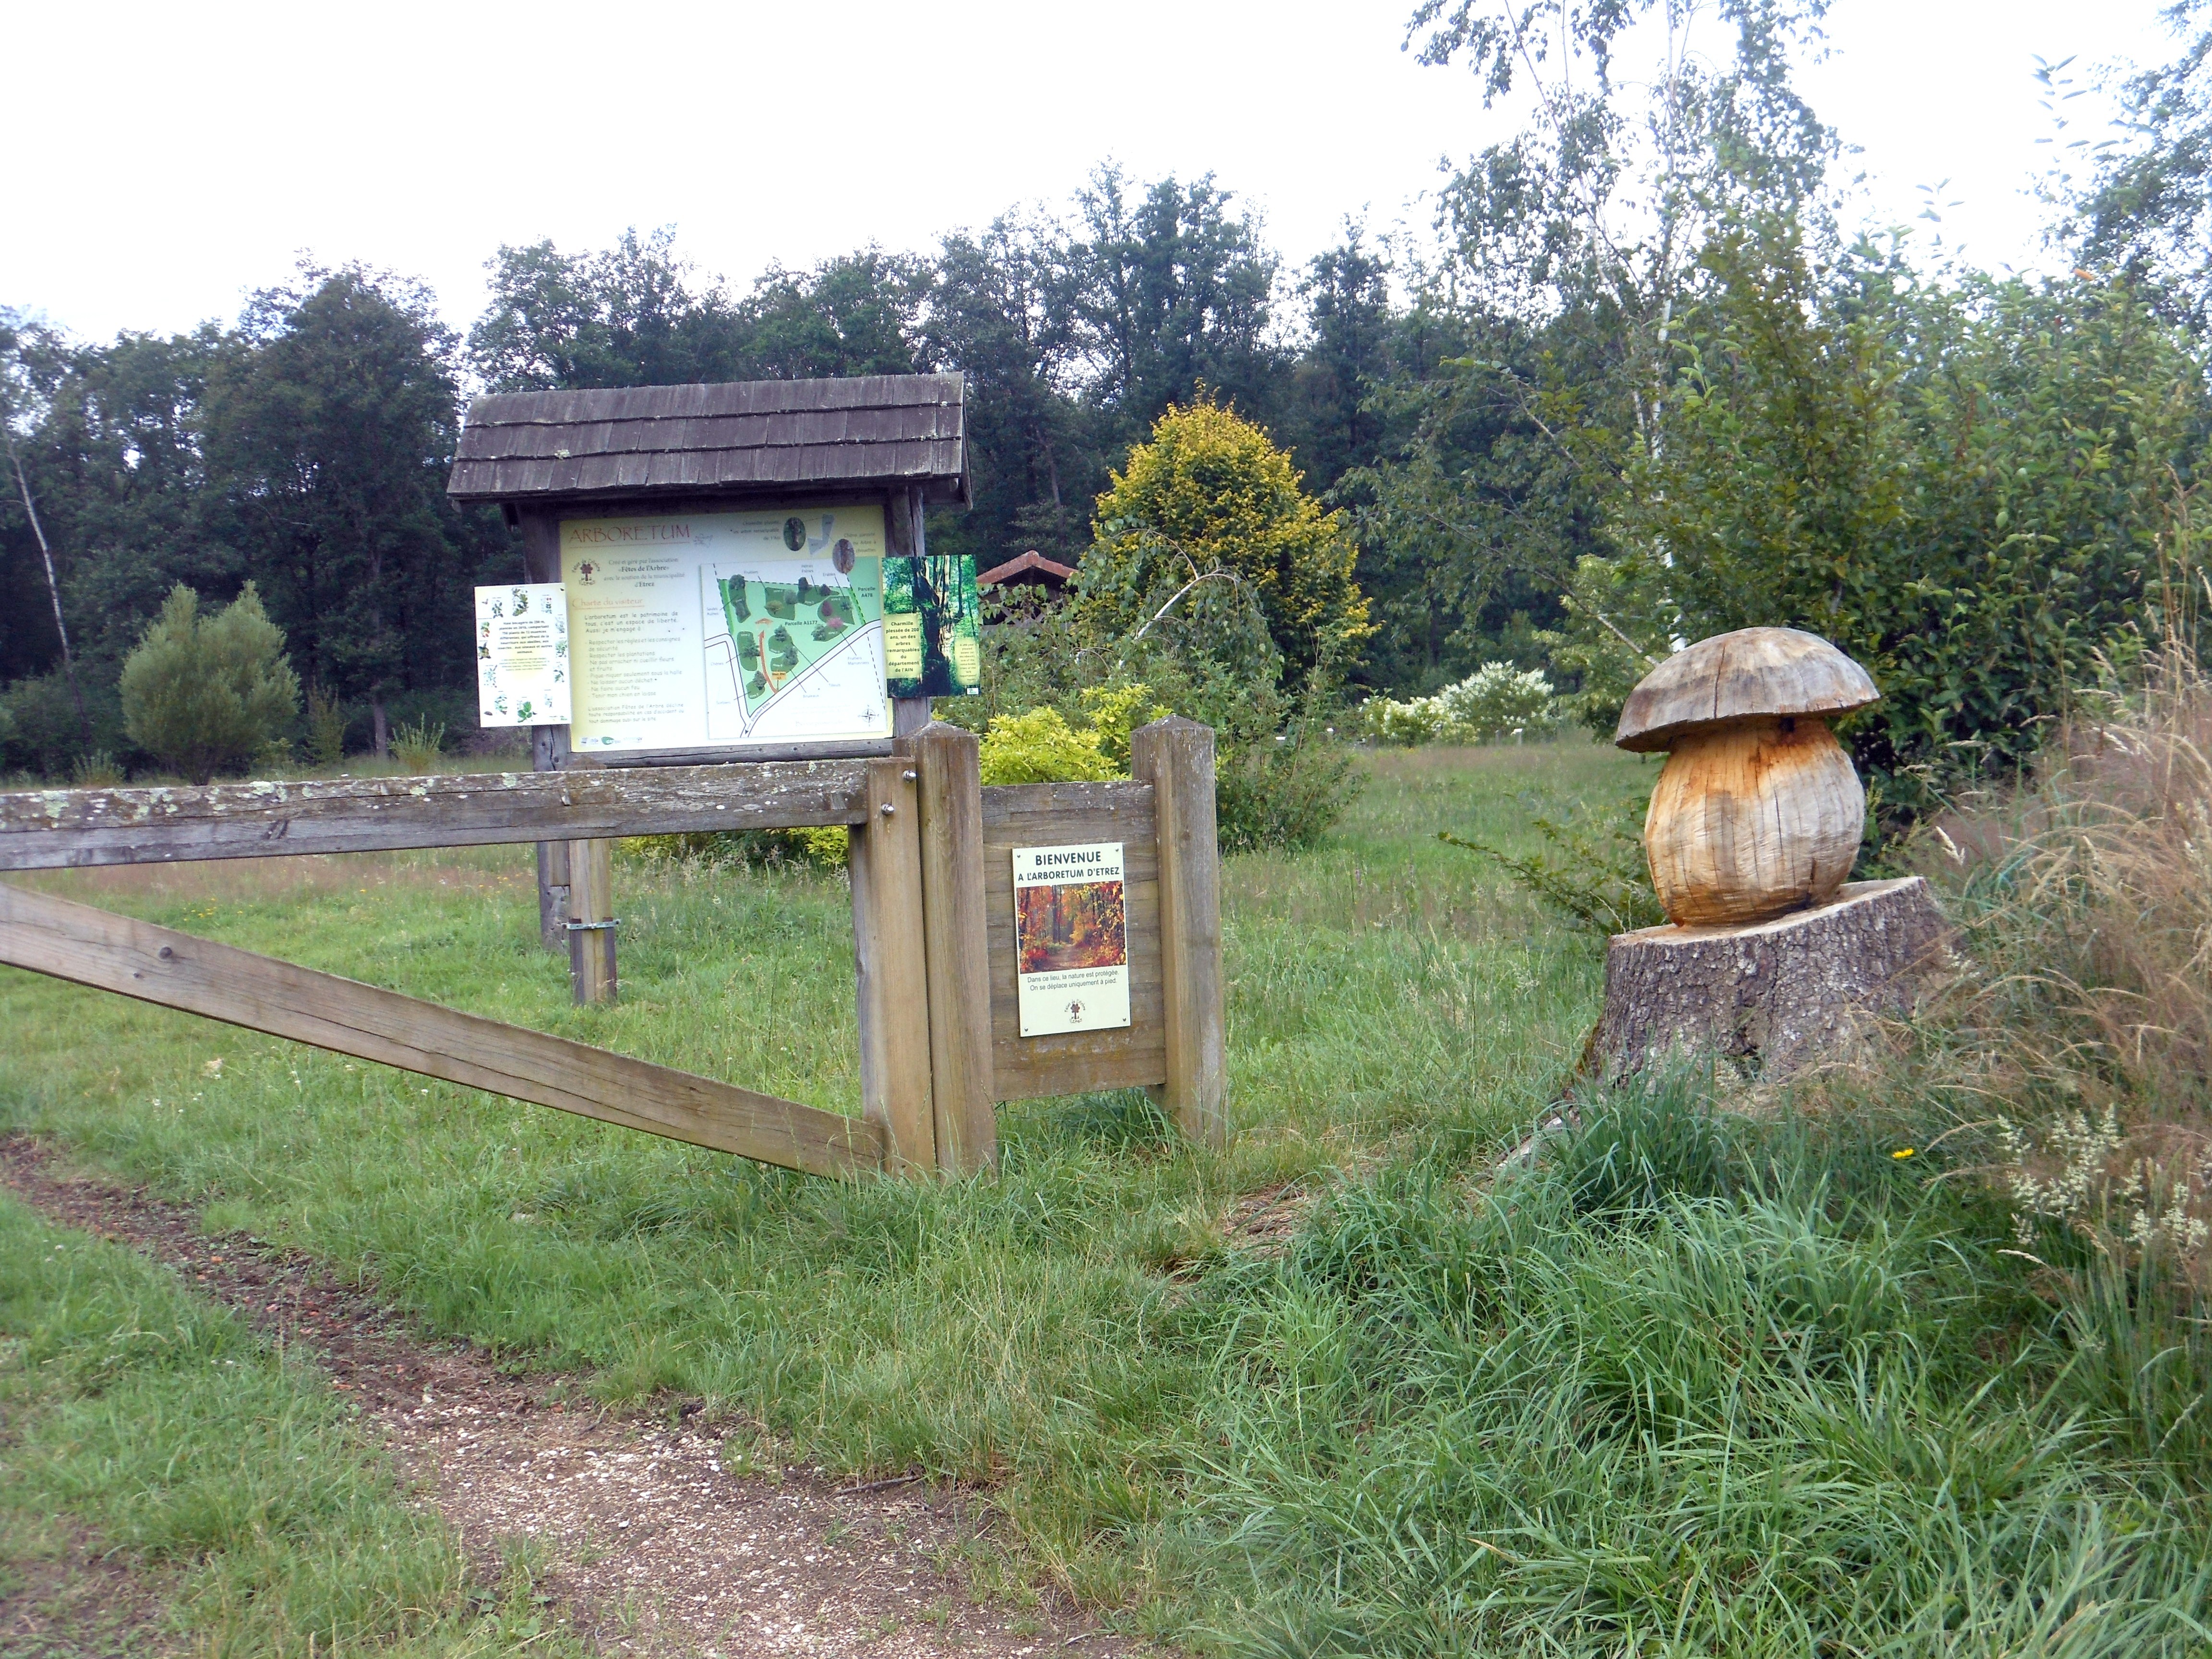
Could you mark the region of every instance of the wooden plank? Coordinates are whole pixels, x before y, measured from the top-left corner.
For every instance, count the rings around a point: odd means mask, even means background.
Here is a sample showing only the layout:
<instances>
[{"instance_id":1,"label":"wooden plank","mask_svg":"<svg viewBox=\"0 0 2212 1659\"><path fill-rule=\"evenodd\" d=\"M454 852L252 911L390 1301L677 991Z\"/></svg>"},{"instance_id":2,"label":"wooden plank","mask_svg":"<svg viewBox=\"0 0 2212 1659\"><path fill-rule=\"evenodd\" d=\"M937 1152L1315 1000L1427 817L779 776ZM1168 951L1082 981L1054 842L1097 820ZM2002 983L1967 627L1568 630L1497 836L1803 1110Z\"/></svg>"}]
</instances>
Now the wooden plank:
<instances>
[{"instance_id":1,"label":"wooden plank","mask_svg":"<svg viewBox=\"0 0 2212 1659\"><path fill-rule=\"evenodd\" d=\"M855 759L629 770L603 769L227 784L202 787L46 790L0 794L0 871L483 844L858 823L865 815L866 763Z\"/></svg>"},{"instance_id":2,"label":"wooden plank","mask_svg":"<svg viewBox=\"0 0 2212 1659\"><path fill-rule=\"evenodd\" d=\"M884 1133L888 1167L910 1174L933 1170L937 1164L933 1098L917 775L905 759L894 758L869 763L867 818L852 830L848 858L854 915L862 1096L865 1114Z\"/></svg>"},{"instance_id":3,"label":"wooden plank","mask_svg":"<svg viewBox=\"0 0 2212 1659\"><path fill-rule=\"evenodd\" d=\"M1103 1089L1161 1085L1167 1079L1164 986L1161 966L1158 846L1152 786L1124 781L993 787L981 790L988 970L990 981L994 1092L1001 1100L1054 1096ZM1124 892L1131 979L1132 1025L1127 1028L1023 1038L1019 1033L1012 857L1013 848L1092 842L1121 841L1125 848Z\"/></svg>"},{"instance_id":4,"label":"wooden plank","mask_svg":"<svg viewBox=\"0 0 2212 1659\"><path fill-rule=\"evenodd\" d=\"M568 933L574 1000L579 1006L614 1002L618 995L616 940L611 889L612 876L611 842L604 839L568 842L570 878Z\"/></svg>"},{"instance_id":5,"label":"wooden plank","mask_svg":"<svg viewBox=\"0 0 2212 1659\"><path fill-rule=\"evenodd\" d=\"M949 724L932 723L914 739L913 752L919 777L925 951L928 981L932 1081L939 1169L950 1175L965 1175L995 1167L997 1161L979 740L975 734Z\"/></svg>"},{"instance_id":6,"label":"wooden plank","mask_svg":"<svg viewBox=\"0 0 2212 1659\"><path fill-rule=\"evenodd\" d=\"M1132 773L1153 786L1158 827L1160 942L1165 1010L1166 1076L1159 1097L1190 1139L1209 1146L1226 1146L1225 1007L1222 960L1213 732L1197 722L1173 716L1138 729L1131 734Z\"/></svg>"},{"instance_id":7,"label":"wooden plank","mask_svg":"<svg viewBox=\"0 0 2212 1659\"><path fill-rule=\"evenodd\" d=\"M676 749L631 750L594 757L592 765L614 769L710 764L742 764L803 759L860 759L883 757L894 752L894 741L889 737L878 739L848 739L755 744L739 747L702 746Z\"/></svg>"},{"instance_id":8,"label":"wooden plank","mask_svg":"<svg viewBox=\"0 0 2212 1659\"><path fill-rule=\"evenodd\" d=\"M64 900L0 884L0 962L444 1080L779 1165L830 1176L879 1168L882 1137L874 1125L570 1041L469 1014Z\"/></svg>"}]
</instances>

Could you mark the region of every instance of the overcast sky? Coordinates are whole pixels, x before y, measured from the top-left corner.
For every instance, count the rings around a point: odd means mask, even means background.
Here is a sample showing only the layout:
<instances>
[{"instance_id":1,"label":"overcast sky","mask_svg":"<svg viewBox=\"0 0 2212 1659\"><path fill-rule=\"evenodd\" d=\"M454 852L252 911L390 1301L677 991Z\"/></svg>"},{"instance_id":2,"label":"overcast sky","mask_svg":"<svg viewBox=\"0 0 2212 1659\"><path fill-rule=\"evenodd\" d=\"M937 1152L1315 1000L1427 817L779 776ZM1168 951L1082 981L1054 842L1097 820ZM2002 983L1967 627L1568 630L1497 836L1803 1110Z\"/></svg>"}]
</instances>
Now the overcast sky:
<instances>
[{"instance_id":1,"label":"overcast sky","mask_svg":"<svg viewBox=\"0 0 2212 1659\"><path fill-rule=\"evenodd\" d=\"M1116 157L1136 179L1210 172L1263 212L1271 241L1296 265L1335 240L1346 214L1425 229L1437 166L1503 134L1465 70L1421 69L1400 46L1410 0L1121 0L1111 6L957 0L918 3L572 3L177 4L19 6L3 14L10 87L0 118L18 158L0 244L0 299L91 337L232 318L246 290L284 278L303 250L328 264L356 259L427 280L461 326L483 303L485 259L499 245L550 237L566 248L603 246L628 226L676 225L681 248L706 270L744 283L773 260L794 267L868 243L915 249L1024 201L1060 204L1102 157ZM1904 223L1946 179L1944 234L1986 266L2033 263L2039 211L2022 193L2047 158L2033 58L2156 61L2170 53L2148 0L1832 0L1829 58L1802 75L1816 108L1863 151L1869 216Z\"/></svg>"}]
</instances>

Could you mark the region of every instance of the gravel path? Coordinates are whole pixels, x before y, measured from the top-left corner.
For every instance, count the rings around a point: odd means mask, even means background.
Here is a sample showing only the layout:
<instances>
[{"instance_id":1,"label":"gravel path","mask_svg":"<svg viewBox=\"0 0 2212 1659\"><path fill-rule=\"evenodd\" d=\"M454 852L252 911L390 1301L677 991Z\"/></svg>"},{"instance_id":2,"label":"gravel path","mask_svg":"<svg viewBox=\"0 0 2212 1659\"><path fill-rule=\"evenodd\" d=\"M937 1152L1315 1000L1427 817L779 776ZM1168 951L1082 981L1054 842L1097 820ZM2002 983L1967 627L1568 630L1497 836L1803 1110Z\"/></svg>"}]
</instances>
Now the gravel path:
<instances>
[{"instance_id":1,"label":"gravel path","mask_svg":"<svg viewBox=\"0 0 2212 1659\"><path fill-rule=\"evenodd\" d=\"M193 1212L125 1187L68 1174L31 1138L0 1138L0 1182L53 1219L137 1249L174 1268L196 1289L248 1315L264 1332L307 1349L459 1534L484 1576L495 1580L503 1547L529 1540L545 1587L603 1651L647 1656L859 1656L890 1659L929 1656L1121 1655L1142 1650L1047 1602L1028 1610L974 1605L957 1572L960 1551L991 1533L989 1511L969 1494L915 1482L838 1486L803 1466L738 1478L722 1468L720 1431L696 1426L696 1401L646 1415L570 1408L549 1395L549 1378L507 1376L468 1346L424 1341L369 1294L331 1282L310 1258L239 1237L209 1237Z\"/></svg>"}]
</instances>

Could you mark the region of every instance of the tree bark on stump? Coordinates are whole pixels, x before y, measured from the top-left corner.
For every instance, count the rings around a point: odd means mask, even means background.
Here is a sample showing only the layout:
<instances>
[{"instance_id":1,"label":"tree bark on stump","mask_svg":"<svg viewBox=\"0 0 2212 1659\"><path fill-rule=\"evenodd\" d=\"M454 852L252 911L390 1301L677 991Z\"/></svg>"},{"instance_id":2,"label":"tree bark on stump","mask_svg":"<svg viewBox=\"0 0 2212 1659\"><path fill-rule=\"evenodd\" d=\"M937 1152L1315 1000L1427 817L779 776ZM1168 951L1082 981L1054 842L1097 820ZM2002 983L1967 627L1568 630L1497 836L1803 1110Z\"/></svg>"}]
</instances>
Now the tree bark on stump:
<instances>
[{"instance_id":1,"label":"tree bark on stump","mask_svg":"<svg viewBox=\"0 0 2212 1659\"><path fill-rule=\"evenodd\" d=\"M1909 1017L1926 975L1947 962L1948 929L1923 878L1846 884L1832 902L1771 921L1741 926L1657 927L1615 936L1608 942L1604 1012L1591 1038L1583 1071L1613 1085L1672 1051L1718 1054L1747 1076L1778 1079L1836 1049L1863 1016Z\"/></svg>"}]
</instances>

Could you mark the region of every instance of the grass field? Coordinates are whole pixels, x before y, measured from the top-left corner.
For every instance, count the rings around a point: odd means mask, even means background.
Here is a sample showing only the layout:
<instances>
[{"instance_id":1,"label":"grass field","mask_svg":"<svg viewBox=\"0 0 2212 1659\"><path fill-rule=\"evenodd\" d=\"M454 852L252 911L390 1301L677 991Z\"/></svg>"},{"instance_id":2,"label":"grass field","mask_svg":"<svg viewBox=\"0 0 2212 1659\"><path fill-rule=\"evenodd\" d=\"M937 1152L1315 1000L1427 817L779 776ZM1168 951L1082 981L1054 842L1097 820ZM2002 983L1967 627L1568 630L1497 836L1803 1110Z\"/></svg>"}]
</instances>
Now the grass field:
<instances>
[{"instance_id":1,"label":"grass field","mask_svg":"<svg viewBox=\"0 0 2212 1659\"><path fill-rule=\"evenodd\" d=\"M841 1184L783 1175L14 973L0 973L0 1126L51 1135L77 1159L205 1206L210 1227L247 1229L368 1278L436 1333L464 1334L535 1366L574 1369L612 1402L672 1391L742 1406L833 1470L928 1470L991 1486L1033 1571L1194 1647L1255 1652L2184 1653L2211 1641L2203 1443L2137 1411L2125 1346L2039 1290L2002 1212L1933 1156L1893 1158L1940 1127L1910 1098L1869 1098L1824 1117L1715 1118L1681 1078L1601 1110L1539 1170L1492 1185L1486 1171L1563 1087L1599 997L1599 957L1436 830L1527 848L1530 816L1614 802L1648 778L1639 763L1589 745L1376 756L1368 790L1338 836L1310 854L1235 858L1225 870L1233 1148L1217 1157L1182 1146L1139 1093L1021 1103L1004 1110L1000 1176L971 1185ZM814 872L620 866L623 1005L572 1009L562 965L537 945L527 848L50 876L37 884L230 942L840 1110L857 1109L849 919L840 879ZM146 1548L93 1486L70 1495L33 1462L0 1485L9 1514L57 1491L84 1528ZM0 1337L22 1342L65 1292L50 1275L10 1288ZM290 1571L210 1536L179 1556L200 1575Z\"/></svg>"}]
</instances>

